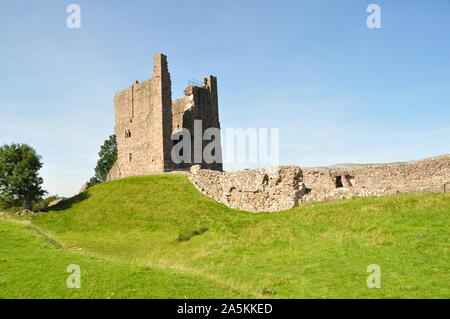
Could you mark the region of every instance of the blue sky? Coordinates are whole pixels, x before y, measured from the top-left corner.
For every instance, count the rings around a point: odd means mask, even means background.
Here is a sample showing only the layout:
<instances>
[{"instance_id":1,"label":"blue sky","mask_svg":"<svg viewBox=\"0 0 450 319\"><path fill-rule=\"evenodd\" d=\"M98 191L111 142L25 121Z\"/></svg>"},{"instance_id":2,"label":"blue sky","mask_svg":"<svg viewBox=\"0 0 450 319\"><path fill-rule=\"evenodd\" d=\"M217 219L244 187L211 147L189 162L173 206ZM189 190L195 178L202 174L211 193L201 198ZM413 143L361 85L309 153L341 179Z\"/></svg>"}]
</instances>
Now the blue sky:
<instances>
[{"instance_id":1,"label":"blue sky","mask_svg":"<svg viewBox=\"0 0 450 319\"><path fill-rule=\"evenodd\" d=\"M100 144L114 131L113 97L115 92L129 86L133 80L141 81L150 77L152 72L152 55L161 52L167 54L173 85L173 98L181 97L190 79L200 79L210 74L218 76L221 127L255 127L280 128L280 163L313 166L345 162L373 163L411 160L448 153L450 148L450 0L417 1L310 0L280 1L227 0L95 1L31 1L17 0L0 3L0 144L15 142L31 144L42 155L45 165L41 173L49 192L67 196L76 192L93 173ZM366 7L373 2L381 6L382 29L368 29ZM81 29L68 29L66 8L71 2L81 6Z\"/></svg>"}]
</instances>

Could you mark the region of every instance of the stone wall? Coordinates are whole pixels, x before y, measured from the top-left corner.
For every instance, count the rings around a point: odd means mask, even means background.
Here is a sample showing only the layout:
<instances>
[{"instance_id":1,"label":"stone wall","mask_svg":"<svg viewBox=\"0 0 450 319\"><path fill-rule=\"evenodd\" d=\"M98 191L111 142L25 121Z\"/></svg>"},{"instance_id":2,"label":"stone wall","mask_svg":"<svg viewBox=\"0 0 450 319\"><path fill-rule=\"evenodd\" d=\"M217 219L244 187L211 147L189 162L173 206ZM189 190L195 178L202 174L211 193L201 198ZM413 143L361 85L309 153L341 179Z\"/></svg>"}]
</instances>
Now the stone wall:
<instances>
[{"instance_id":1,"label":"stone wall","mask_svg":"<svg viewBox=\"0 0 450 319\"><path fill-rule=\"evenodd\" d=\"M153 77L140 83L136 81L128 88L116 94L114 99L115 105L115 128L118 151L118 158L111 176L127 177L137 175L145 175L157 172L164 172L172 167L170 154L171 148L172 117L171 110L171 82L165 55L160 54L154 56Z\"/></svg>"},{"instance_id":2,"label":"stone wall","mask_svg":"<svg viewBox=\"0 0 450 319\"><path fill-rule=\"evenodd\" d=\"M200 166L192 166L189 178L196 188L204 194L230 207L235 209L253 212L271 212L289 209L297 205L304 192L304 186L302 180L302 172L300 168L295 166L282 166L274 168L264 168L252 170L245 170L229 172L223 172L212 170L200 169Z\"/></svg>"},{"instance_id":3,"label":"stone wall","mask_svg":"<svg viewBox=\"0 0 450 319\"><path fill-rule=\"evenodd\" d=\"M201 120L201 130L198 131L200 144L196 146L193 139L191 142L191 157L189 163L182 163L177 167L184 168L190 168L192 165L199 164L205 169L222 170L222 150L219 142L219 149L215 150L220 154L218 162L207 163L203 160L202 163L196 163L194 156L194 148L198 147L204 150L205 146L211 141L203 139L204 132L209 128L215 128L220 129L220 125L218 111L217 88L217 81L215 77L211 76L204 79L204 86L188 86L184 91L185 97L174 100L172 104L173 120L173 131L176 132L183 128L189 130L192 139L193 138L196 133L194 129L194 124L196 120Z\"/></svg>"},{"instance_id":4,"label":"stone wall","mask_svg":"<svg viewBox=\"0 0 450 319\"><path fill-rule=\"evenodd\" d=\"M358 196L377 196L394 194L399 193L411 193L442 192L446 191L445 185L450 182L450 155L441 156L422 160L400 163L376 165L371 165L348 169L303 168L303 181L307 189L307 193L301 200L302 203L333 200Z\"/></svg>"},{"instance_id":5,"label":"stone wall","mask_svg":"<svg viewBox=\"0 0 450 319\"><path fill-rule=\"evenodd\" d=\"M244 170L229 172L223 172L201 169L198 165L192 168L189 178L196 188L204 194L232 208L252 212L271 212L289 209L300 204L341 199L362 196L379 196L403 193L450 192L450 155L403 163L380 165L372 165L349 169L309 168L301 169L295 166L283 166L276 168L264 168L253 170Z\"/></svg>"}]
</instances>

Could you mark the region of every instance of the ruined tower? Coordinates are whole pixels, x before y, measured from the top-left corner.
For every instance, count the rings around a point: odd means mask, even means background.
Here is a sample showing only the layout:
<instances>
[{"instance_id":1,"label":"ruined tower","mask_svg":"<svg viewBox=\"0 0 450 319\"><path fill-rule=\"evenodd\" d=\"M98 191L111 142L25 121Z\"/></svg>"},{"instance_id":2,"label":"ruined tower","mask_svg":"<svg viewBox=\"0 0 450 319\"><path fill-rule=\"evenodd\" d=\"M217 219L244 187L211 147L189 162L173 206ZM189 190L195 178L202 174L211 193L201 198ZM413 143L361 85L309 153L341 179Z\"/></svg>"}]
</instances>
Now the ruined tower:
<instances>
[{"instance_id":1,"label":"ruined tower","mask_svg":"<svg viewBox=\"0 0 450 319\"><path fill-rule=\"evenodd\" d=\"M114 99L115 109L115 129L118 151L118 159L108 175L108 180L139 175L146 175L164 172L189 169L192 165L200 164L203 168L222 170L222 164L220 138L218 141L219 147L215 149L219 156L220 160L210 163L196 160L192 152L191 161L180 163L174 163L171 154L172 148L176 141L172 141L173 132L184 128L188 130L192 137L190 142L193 150L195 146L203 148L207 145L208 141L194 140L194 124L196 120L201 120L201 135L209 128L220 128L218 109L217 80L212 76L205 78L203 86L189 86L184 90L185 96L172 102L171 93L171 80L166 55L158 54L153 57L154 64L152 77L142 82L135 81L131 86L116 94Z\"/></svg>"}]
</instances>

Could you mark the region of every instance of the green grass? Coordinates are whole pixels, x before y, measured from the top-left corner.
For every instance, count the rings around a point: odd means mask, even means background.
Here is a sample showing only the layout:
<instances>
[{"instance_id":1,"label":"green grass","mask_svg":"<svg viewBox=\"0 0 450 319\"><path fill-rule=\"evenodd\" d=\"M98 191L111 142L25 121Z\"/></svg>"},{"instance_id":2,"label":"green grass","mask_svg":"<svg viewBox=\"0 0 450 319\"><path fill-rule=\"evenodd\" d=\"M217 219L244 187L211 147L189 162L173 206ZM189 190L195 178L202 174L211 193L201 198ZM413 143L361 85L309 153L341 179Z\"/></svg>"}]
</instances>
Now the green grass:
<instances>
[{"instance_id":1,"label":"green grass","mask_svg":"<svg viewBox=\"0 0 450 319\"><path fill-rule=\"evenodd\" d=\"M128 263L104 260L77 252L62 249L61 245L30 226L0 219L0 299L5 298L197 298L204 297L217 298L224 295L230 297L240 293L228 287L224 287L216 283L201 277L187 274ZM77 289L68 289L66 282L71 273L66 273L67 267L72 264L80 265L81 273L81 287Z\"/></svg>"},{"instance_id":2,"label":"green grass","mask_svg":"<svg viewBox=\"0 0 450 319\"><path fill-rule=\"evenodd\" d=\"M66 248L62 249L40 246L51 254L46 258L64 278L68 277L63 266L75 257L97 265L90 270L98 276L118 278L105 287L100 279L91 281L87 274L83 281L84 285L77 293L56 286L62 283L40 272L24 281L34 283L44 280L50 285L46 292L48 297L77 297L84 293L86 297L107 297L110 291L115 291L122 297L176 297L182 295L190 298L203 297L328 298L450 298L450 254L449 233L450 194L400 195L376 198L364 198L306 205L284 212L255 214L233 210L202 195L191 185L186 176L176 175L162 175L130 178L101 184L45 213L30 218L33 225L48 233ZM381 266L382 280L380 289L367 289L367 268L371 263ZM35 297L27 286L17 283L7 295L3 294L4 282L0 281L0 297L11 296ZM32 273L39 263L22 261L21 265L8 272L18 283L26 271ZM148 267L168 280L152 281L155 276L143 274L141 279L133 274ZM120 288L125 284L136 287L134 292ZM30 243L22 247L25 260ZM185 240L178 240L184 234L196 234ZM1 246L7 252L14 249ZM0 274L5 266L0 262ZM79 249L77 255L69 251ZM23 235L31 230L22 229ZM51 262L53 257L59 262Z\"/></svg>"}]
</instances>

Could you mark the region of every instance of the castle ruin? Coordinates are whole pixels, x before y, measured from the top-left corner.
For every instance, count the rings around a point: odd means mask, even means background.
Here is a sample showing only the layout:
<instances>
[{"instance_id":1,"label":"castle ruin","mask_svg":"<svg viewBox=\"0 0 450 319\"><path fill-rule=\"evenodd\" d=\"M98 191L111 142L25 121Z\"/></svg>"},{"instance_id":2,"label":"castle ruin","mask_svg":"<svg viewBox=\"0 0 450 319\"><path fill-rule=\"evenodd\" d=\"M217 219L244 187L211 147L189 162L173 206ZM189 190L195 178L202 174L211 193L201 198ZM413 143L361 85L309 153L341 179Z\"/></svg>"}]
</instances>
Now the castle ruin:
<instances>
[{"instance_id":1,"label":"castle ruin","mask_svg":"<svg viewBox=\"0 0 450 319\"><path fill-rule=\"evenodd\" d=\"M217 79L213 76L205 77L203 86L191 85L184 90L185 96L172 101L171 86L171 79L165 54L158 54L153 56L154 65L152 77L142 82L134 81L131 86L117 93L114 98L115 114L115 129L118 152L118 159L108 175L108 180L140 175L147 175L174 171L189 170L191 166L200 164L202 168L214 170L222 170L220 138L217 142L219 146L215 151L220 160L208 164L202 158L201 162L195 161L193 153L190 161L174 162L171 155L173 146L182 140L172 140L173 133L186 128L194 138L194 121L201 120L201 137L208 128L220 128L218 108ZM192 149L197 146L192 139L190 143ZM202 141L201 149L208 144Z\"/></svg>"},{"instance_id":2,"label":"castle ruin","mask_svg":"<svg viewBox=\"0 0 450 319\"><path fill-rule=\"evenodd\" d=\"M289 209L302 204L345 199L356 197L381 196L392 195L399 193L450 193L450 154L436 157L401 163L370 165L353 168L342 169L320 168L302 168L295 166L284 166L226 172L221 172L192 167L189 179L200 192L232 208L253 212L272 212Z\"/></svg>"},{"instance_id":3,"label":"castle ruin","mask_svg":"<svg viewBox=\"0 0 450 319\"><path fill-rule=\"evenodd\" d=\"M217 81L214 76L205 77L203 85L190 85L184 90L185 96L172 101L171 90L171 80L166 57L162 53L154 56L153 77L140 83L136 81L129 87L115 95L115 128L118 151L118 158L108 175L108 180L140 175L147 175L171 172L190 171L189 178L193 185L202 193L232 208L254 212L270 212L288 209L302 204L364 196L379 196L403 193L450 192L450 155L403 163L397 163L386 165L371 165L345 169L315 168L302 168L295 166L284 166L227 172L223 172L220 134L205 141L206 131L210 128L220 129L218 109ZM192 149L203 152L211 141L215 142L214 154L215 161L207 161L202 157L198 159L195 152L183 157L183 161L174 160L174 150L179 142L183 142L183 153L185 142ZM186 141L186 135L179 135L180 131L187 131L190 139Z\"/></svg>"}]
</instances>

